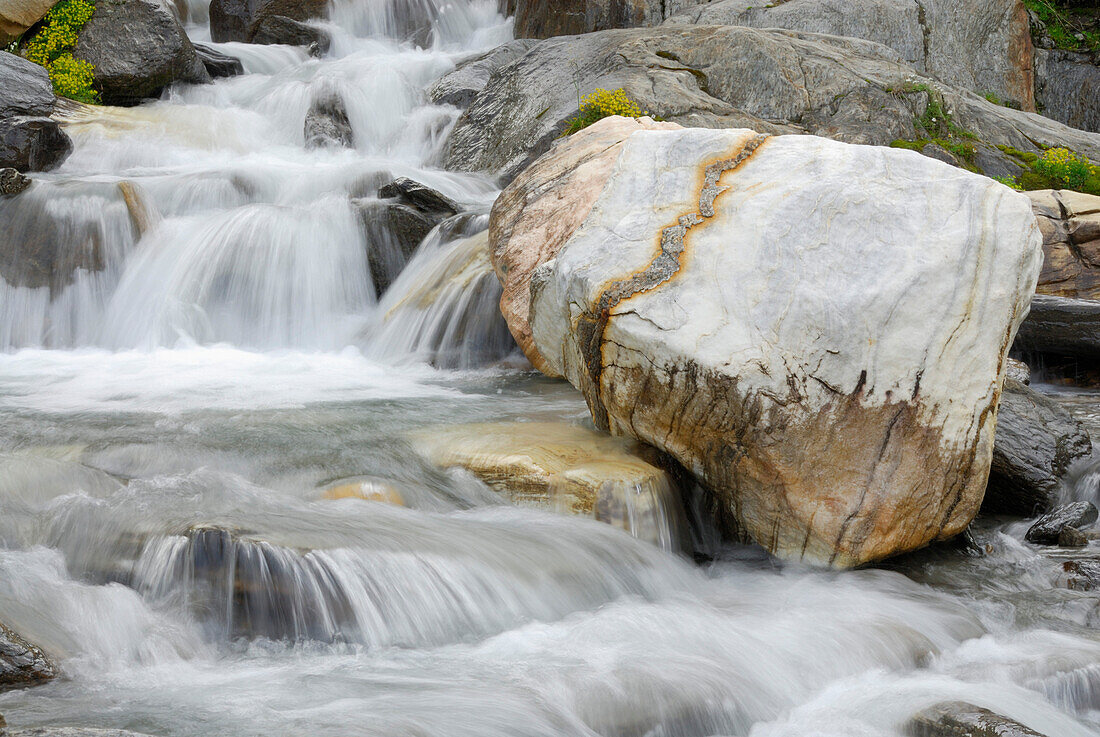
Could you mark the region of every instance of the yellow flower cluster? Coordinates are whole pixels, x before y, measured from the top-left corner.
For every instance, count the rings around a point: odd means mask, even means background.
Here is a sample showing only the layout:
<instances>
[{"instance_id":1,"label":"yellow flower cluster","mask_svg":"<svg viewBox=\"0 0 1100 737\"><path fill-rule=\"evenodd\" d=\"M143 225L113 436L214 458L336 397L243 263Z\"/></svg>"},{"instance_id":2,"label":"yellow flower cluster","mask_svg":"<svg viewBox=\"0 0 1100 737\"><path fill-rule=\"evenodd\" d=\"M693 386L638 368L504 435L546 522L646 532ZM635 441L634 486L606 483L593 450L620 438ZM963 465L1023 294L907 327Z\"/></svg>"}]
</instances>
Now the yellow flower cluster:
<instances>
[{"instance_id":1,"label":"yellow flower cluster","mask_svg":"<svg viewBox=\"0 0 1100 737\"><path fill-rule=\"evenodd\" d=\"M635 118L650 115L649 111L642 110L638 104L628 96L623 88L612 91L599 89L581 99L578 115L570 120L565 135L569 135L589 126L601 119L612 116L621 116Z\"/></svg>"},{"instance_id":2,"label":"yellow flower cluster","mask_svg":"<svg viewBox=\"0 0 1100 737\"><path fill-rule=\"evenodd\" d=\"M98 102L98 95L92 88L94 66L89 63L75 59L71 53L77 42L79 31L94 13L95 7L91 0L61 0L45 15L43 27L33 37L23 42L22 51L26 58L47 68L56 94L85 102Z\"/></svg>"},{"instance_id":3,"label":"yellow flower cluster","mask_svg":"<svg viewBox=\"0 0 1100 737\"><path fill-rule=\"evenodd\" d=\"M1078 155L1066 148L1053 148L1044 152L1035 163L1034 168L1037 173L1049 178L1055 187L1074 190L1080 189L1094 172L1094 168L1088 159Z\"/></svg>"}]
</instances>

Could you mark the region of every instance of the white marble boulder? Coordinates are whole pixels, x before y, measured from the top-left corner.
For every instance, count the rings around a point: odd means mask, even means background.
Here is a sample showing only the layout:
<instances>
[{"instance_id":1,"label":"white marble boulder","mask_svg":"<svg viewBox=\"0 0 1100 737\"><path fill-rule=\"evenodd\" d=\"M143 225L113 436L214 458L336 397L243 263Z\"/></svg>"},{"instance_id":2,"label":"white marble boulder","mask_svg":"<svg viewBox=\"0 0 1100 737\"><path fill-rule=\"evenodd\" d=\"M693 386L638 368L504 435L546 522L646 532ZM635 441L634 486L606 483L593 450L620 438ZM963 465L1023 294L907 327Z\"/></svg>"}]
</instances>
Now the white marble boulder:
<instances>
[{"instance_id":1,"label":"white marble boulder","mask_svg":"<svg viewBox=\"0 0 1100 737\"><path fill-rule=\"evenodd\" d=\"M990 180L908 151L840 143L812 136L764 136L747 129L633 131L603 183L586 219L555 246L543 246L547 258L532 271L529 318L534 345L549 373L563 375L584 393L597 426L645 441L672 454L703 483L741 530L780 557L846 568L924 546L962 531L980 508L990 466L996 416L1008 349L1033 293L1042 258L1040 236L1027 198ZM566 156L568 141L546 155ZM530 244L512 227L510 241Z\"/></svg>"}]
</instances>

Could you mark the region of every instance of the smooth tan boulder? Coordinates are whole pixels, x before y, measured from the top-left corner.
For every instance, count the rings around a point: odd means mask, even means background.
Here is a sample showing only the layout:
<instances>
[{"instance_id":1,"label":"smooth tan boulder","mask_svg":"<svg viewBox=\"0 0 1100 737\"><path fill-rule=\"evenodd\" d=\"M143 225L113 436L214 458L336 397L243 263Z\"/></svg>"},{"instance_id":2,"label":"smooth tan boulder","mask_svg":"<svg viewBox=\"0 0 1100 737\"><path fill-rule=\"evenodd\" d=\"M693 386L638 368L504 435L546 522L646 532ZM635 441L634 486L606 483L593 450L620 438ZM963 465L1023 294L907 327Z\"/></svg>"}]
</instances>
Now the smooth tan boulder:
<instances>
[{"instance_id":1,"label":"smooth tan boulder","mask_svg":"<svg viewBox=\"0 0 1100 737\"><path fill-rule=\"evenodd\" d=\"M908 151L846 144L812 136L769 136L743 129L686 129L634 131L626 141L584 223L543 252L557 254L533 271L528 319L536 347L552 373L562 375L583 392L597 427L639 439L671 454L711 492L715 505L765 548L784 558L837 567L857 566L959 534L978 512L989 472L996 414L1010 344L1031 299L1041 261L1041 241L1028 198L990 180ZM565 158L571 142L546 155ZM524 248L523 231L516 229L511 240Z\"/></svg>"},{"instance_id":2,"label":"smooth tan boulder","mask_svg":"<svg viewBox=\"0 0 1100 737\"><path fill-rule=\"evenodd\" d=\"M372 478L368 477L336 484L325 489L321 494L321 498L327 500L337 500L351 498L400 506L407 506L404 497L399 489L385 479Z\"/></svg>"},{"instance_id":3,"label":"smooth tan boulder","mask_svg":"<svg viewBox=\"0 0 1100 737\"><path fill-rule=\"evenodd\" d=\"M1043 238L1044 262L1037 288L1037 293L1053 296L1094 300L1100 299L1100 197L1077 192L1058 190L1039 190L1026 193L1031 199Z\"/></svg>"},{"instance_id":4,"label":"smooth tan boulder","mask_svg":"<svg viewBox=\"0 0 1100 737\"><path fill-rule=\"evenodd\" d=\"M492 265L502 285L501 310L517 343L534 366L547 375L555 375L534 345L528 320L531 274L537 266L553 258L565 240L586 218L610 174L625 139L637 130L673 130L682 127L674 123L656 122L649 118L634 119L616 116L582 130L557 144L549 155L542 157L517 177L495 202L490 223L489 242Z\"/></svg>"},{"instance_id":5,"label":"smooth tan boulder","mask_svg":"<svg viewBox=\"0 0 1100 737\"><path fill-rule=\"evenodd\" d=\"M414 445L434 464L444 468L460 467L467 470L515 504L552 510L604 521L663 548L677 551L684 541L686 524L677 490L670 475L648 459L655 453L630 439L613 437L564 423L528 422L520 423L483 423L431 428L413 436Z\"/></svg>"},{"instance_id":6,"label":"smooth tan boulder","mask_svg":"<svg viewBox=\"0 0 1100 737\"><path fill-rule=\"evenodd\" d=\"M32 26L44 17L57 0L0 0L0 43L5 45L20 36Z\"/></svg>"}]
</instances>

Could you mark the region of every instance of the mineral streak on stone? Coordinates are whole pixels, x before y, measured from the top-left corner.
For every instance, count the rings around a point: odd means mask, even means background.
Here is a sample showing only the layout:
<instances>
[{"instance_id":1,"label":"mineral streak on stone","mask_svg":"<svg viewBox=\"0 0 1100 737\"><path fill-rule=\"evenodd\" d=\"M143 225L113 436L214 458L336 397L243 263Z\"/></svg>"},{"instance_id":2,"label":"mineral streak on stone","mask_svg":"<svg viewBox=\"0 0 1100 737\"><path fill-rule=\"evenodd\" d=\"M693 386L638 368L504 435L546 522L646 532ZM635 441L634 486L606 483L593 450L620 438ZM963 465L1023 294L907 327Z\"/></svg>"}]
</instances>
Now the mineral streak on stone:
<instances>
[{"instance_id":1,"label":"mineral streak on stone","mask_svg":"<svg viewBox=\"0 0 1100 737\"><path fill-rule=\"evenodd\" d=\"M658 255L642 272L614 283L601 295L594 314L588 314L581 318L578 328L593 386L598 394L603 368L603 349L604 333L612 310L622 302L642 292L650 290L673 278L680 268L680 258L685 248L685 238L690 229L698 226L714 216L714 201L723 190L719 185L722 176L727 172L734 170L752 156L769 136L758 135L748 141L735 156L709 164L705 169L703 183L698 202L699 210L679 217L676 225L665 228L661 233ZM597 394L594 406L594 420L601 429L608 430L608 419Z\"/></svg>"},{"instance_id":2,"label":"mineral streak on stone","mask_svg":"<svg viewBox=\"0 0 1100 737\"><path fill-rule=\"evenodd\" d=\"M1027 199L981 178L909 152L843 144L805 135L762 138L751 130L636 131L629 137L583 224L540 251L551 255L532 274L529 320L535 345L551 373L563 375L584 393L594 420L613 434L630 435L670 453L696 476L745 532L782 557L846 568L909 550L961 533L977 511L984 493L1007 351L1032 293L1041 261L1040 237ZM530 234L515 226L508 240L523 244ZM568 157L568 144L554 148L547 157ZM540 192L538 180L522 185Z\"/></svg>"}]
</instances>

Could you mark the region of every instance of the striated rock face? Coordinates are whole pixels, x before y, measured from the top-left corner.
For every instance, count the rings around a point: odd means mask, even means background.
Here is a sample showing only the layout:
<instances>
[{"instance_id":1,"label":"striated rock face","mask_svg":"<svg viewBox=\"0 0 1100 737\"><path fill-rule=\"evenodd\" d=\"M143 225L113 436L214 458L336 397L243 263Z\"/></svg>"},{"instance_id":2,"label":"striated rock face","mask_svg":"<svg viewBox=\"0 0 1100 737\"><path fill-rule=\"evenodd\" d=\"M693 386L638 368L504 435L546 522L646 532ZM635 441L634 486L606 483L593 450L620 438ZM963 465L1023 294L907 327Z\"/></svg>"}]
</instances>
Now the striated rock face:
<instances>
[{"instance_id":1,"label":"striated rock face","mask_svg":"<svg viewBox=\"0 0 1100 737\"><path fill-rule=\"evenodd\" d=\"M432 429L414 436L413 442L434 465L464 468L517 504L545 508L601 520L666 549L678 549L685 540L686 520L671 476L652 462L653 451L633 442L562 423L535 422L531 423L483 423Z\"/></svg>"},{"instance_id":2,"label":"striated rock face","mask_svg":"<svg viewBox=\"0 0 1100 737\"><path fill-rule=\"evenodd\" d=\"M56 667L39 648L29 643L2 623L0 623L0 691L33 685L57 678L58 672Z\"/></svg>"},{"instance_id":3,"label":"striated rock face","mask_svg":"<svg viewBox=\"0 0 1100 737\"><path fill-rule=\"evenodd\" d=\"M1033 291L1041 260L1040 236L1026 198L990 181L911 152L840 144L811 136L765 136L748 130L635 131L626 142L591 211L532 277L530 319L535 346L552 372L563 375L583 392L597 425L665 449L693 472L752 537L779 556L838 566L857 565L955 535L973 519L984 494L1006 353Z\"/></svg>"},{"instance_id":4,"label":"striated rock face","mask_svg":"<svg viewBox=\"0 0 1100 737\"><path fill-rule=\"evenodd\" d=\"M1035 49L1035 65L1036 101L1042 106L1043 114L1073 127L1100 133L1100 60L1087 55L1068 51Z\"/></svg>"},{"instance_id":5,"label":"striated rock face","mask_svg":"<svg viewBox=\"0 0 1100 737\"><path fill-rule=\"evenodd\" d=\"M476 96L488 83L491 74L501 67L521 57L535 45L534 41L526 39L516 39L499 46L486 53L460 63L453 71L445 75L429 89L428 94L432 101L438 104L447 104L464 109L470 105Z\"/></svg>"},{"instance_id":6,"label":"striated rock face","mask_svg":"<svg viewBox=\"0 0 1100 737\"><path fill-rule=\"evenodd\" d=\"M183 29L173 8L164 0L98 0L95 13L80 31L73 56L95 64L95 82L102 95L103 102L112 105L135 105L144 99L158 96L165 87L177 81L199 83L210 81L210 76Z\"/></svg>"},{"instance_id":7,"label":"striated rock face","mask_svg":"<svg viewBox=\"0 0 1100 737\"><path fill-rule=\"evenodd\" d=\"M501 310L517 343L534 366L547 375L558 376L535 347L529 322L531 276L535 268L556 256L558 250L587 217L614 167L626 139L637 130L680 129L677 124L615 117L581 131L558 143L552 153L539 159L516 179L495 201L490 221L489 241L492 264L502 285Z\"/></svg>"},{"instance_id":8,"label":"striated rock face","mask_svg":"<svg viewBox=\"0 0 1100 737\"><path fill-rule=\"evenodd\" d=\"M516 60L497 69L453 127L443 161L448 168L500 174L505 183L550 148L577 112L577 91L622 88L646 110L663 119L687 126L718 128L745 127L768 133L810 133L846 142L888 145L894 140L919 138L914 121L925 113L932 99L926 89L938 90L956 125L973 133L985 144L1012 146L1024 151L1038 151L1037 144L1068 147L1100 161L1100 135L1076 130L1038 115L995 105L984 98L920 74L891 49L863 40L779 30L719 26L665 25L659 28L616 30L545 40Z\"/></svg>"},{"instance_id":9,"label":"striated rock face","mask_svg":"<svg viewBox=\"0 0 1100 737\"><path fill-rule=\"evenodd\" d=\"M1037 290L1040 294L1092 300L1100 299L1100 197L1076 192L1047 190L1028 192L1043 236L1045 259Z\"/></svg>"},{"instance_id":10,"label":"striated rock face","mask_svg":"<svg viewBox=\"0 0 1100 737\"><path fill-rule=\"evenodd\" d=\"M882 44L896 51L907 64L950 85L982 94L992 93L1027 110L1035 110L1031 36L1027 11L1019 0L792 0L780 3L762 3L757 0L726 0L694 5L673 16L669 22L780 28L863 39Z\"/></svg>"},{"instance_id":11,"label":"striated rock face","mask_svg":"<svg viewBox=\"0 0 1100 737\"><path fill-rule=\"evenodd\" d=\"M502 13L515 16L515 34L517 38L543 39L555 36L582 34L595 31L658 25L671 14L683 7L694 4L697 0L499 0L499 7Z\"/></svg>"},{"instance_id":12,"label":"striated rock face","mask_svg":"<svg viewBox=\"0 0 1100 737\"><path fill-rule=\"evenodd\" d=\"M1092 453L1092 442L1085 428L1052 400L1011 379L1006 379L999 406L993 457L988 487L983 505L983 511L1030 516L1036 512L1045 512L1057 504L1060 497L1061 481L1073 462Z\"/></svg>"}]
</instances>

